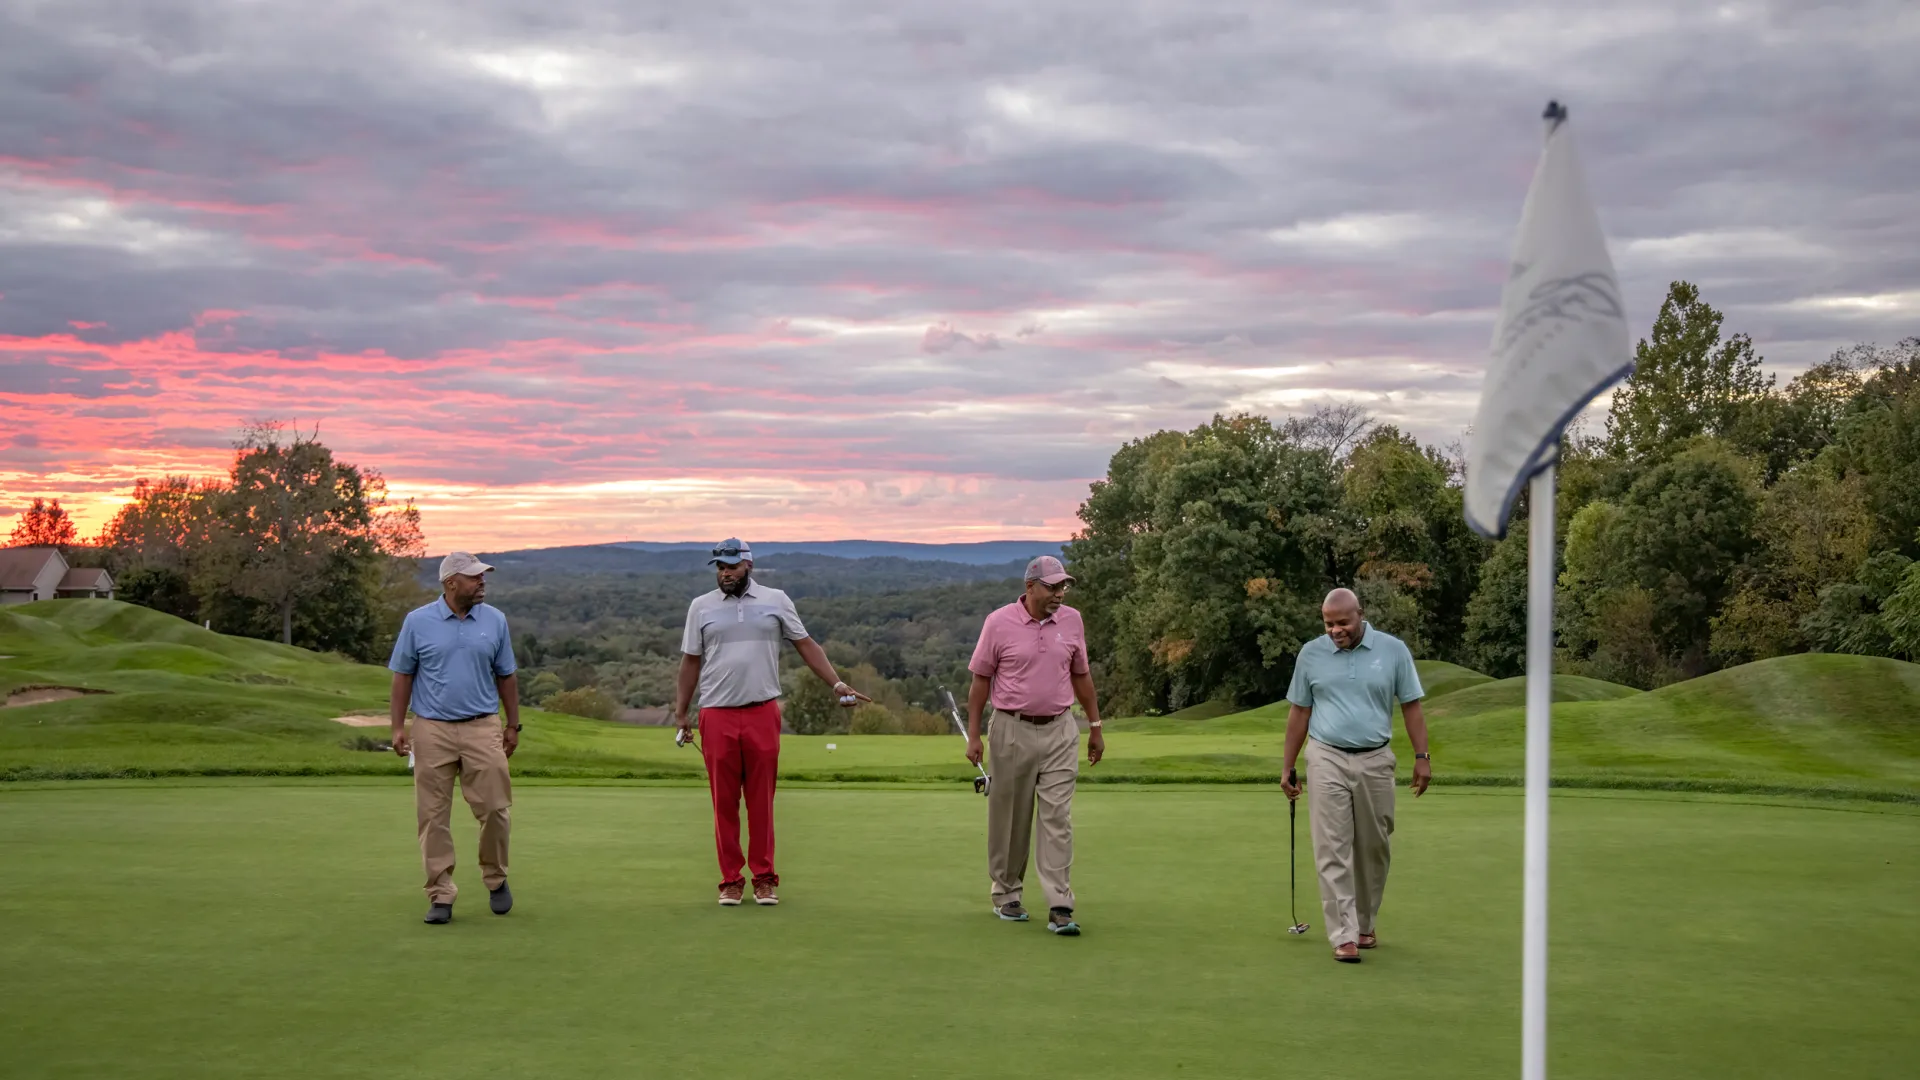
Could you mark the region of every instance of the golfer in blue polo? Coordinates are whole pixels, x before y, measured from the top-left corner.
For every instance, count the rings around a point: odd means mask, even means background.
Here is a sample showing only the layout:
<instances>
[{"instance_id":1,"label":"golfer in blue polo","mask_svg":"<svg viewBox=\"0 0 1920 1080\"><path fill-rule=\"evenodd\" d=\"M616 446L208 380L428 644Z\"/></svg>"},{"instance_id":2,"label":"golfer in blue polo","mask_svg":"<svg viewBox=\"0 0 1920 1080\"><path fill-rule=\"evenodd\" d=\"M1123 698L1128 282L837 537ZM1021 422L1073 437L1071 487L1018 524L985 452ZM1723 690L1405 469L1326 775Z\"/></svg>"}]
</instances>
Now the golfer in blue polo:
<instances>
[{"instance_id":1,"label":"golfer in blue polo","mask_svg":"<svg viewBox=\"0 0 1920 1080\"><path fill-rule=\"evenodd\" d=\"M1383 898L1390 861L1394 814L1396 760L1390 746L1393 703L1398 699L1415 758L1412 787L1417 798L1426 790L1432 777L1427 732L1420 700L1424 694L1410 651L1401 640L1366 624L1357 595L1344 587L1329 593L1321 607L1326 634L1302 646L1287 697L1290 704L1284 753L1285 791L1291 801L1301 792L1294 780L1295 764L1304 744L1312 840L1326 930L1337 962L1359 963L1361 950L1376 948L1375 920Z\"/></svg>"}]
</instances>

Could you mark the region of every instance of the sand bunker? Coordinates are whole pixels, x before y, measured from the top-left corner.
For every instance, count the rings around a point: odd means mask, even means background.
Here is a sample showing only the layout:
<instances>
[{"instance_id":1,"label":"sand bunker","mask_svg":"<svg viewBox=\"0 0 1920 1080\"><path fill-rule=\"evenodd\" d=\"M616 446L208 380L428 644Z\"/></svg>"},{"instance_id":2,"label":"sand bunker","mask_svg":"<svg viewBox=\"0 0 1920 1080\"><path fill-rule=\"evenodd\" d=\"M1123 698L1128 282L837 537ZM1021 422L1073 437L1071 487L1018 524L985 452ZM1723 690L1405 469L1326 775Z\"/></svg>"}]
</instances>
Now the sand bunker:
<instances>
[{"instance_id":1,"label":"sand bunker","mask_svg":"<svg viewBox=\"0 0 1920 1080\"><path fill-rule=\"evenodd\" d=\"M370 727L387 726L390 721L388 717L383 715L349 715L332 718L334 722L353 727Z\"/></svg>"},{"instance_id":2,"label":"sand bunker","mask_svg":"<svg viewBox=\"0 0 1920 1080\"><path fill-rule=\"evenodd\" d=\"M78 688L36 686L22 688L11 693L7 697L5 703L6 707L17 707L70 699L105 692Z\"/></svg>"}]
</instances>

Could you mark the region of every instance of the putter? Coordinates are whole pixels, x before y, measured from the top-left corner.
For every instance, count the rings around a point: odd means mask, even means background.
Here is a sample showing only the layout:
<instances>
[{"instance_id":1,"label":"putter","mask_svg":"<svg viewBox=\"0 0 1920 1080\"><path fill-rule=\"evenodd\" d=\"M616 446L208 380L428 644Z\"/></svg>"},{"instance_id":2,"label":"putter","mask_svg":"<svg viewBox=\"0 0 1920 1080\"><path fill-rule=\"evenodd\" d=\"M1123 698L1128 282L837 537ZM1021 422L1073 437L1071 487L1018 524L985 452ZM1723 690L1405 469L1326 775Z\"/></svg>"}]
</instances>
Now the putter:
<instances>
[{"instance_id":1,"label":"putter","mask_svg":"<svg viewBox=\"0 0 1920 1080\"><path fill-rule=\"evenodd\" d=\"M943 686L939 689L945 701L950 718L963 740L967 739L967 728L962 720L953 695ZM979 774L972 781L976 793L985 796L990 791L991 778L982 764L975 764Z\"/></svg>"},{"instance_id":2,"label":"putter","mask_svg":"<svg viewBox=\"0 0 1920 1080\"><path fill-rule=\"evenodd\" d=\"M1297 861L1295 853L1296 841L1297 800L1289 799L1289 912L1295 923L1287 929L1289 934L1298 935L1306 934L1310 925L1298 920L1295 901L1297 872L1296 867ZM1299 784L1296 771L1289 769L1288 782L1296 786Z\"/></svg>"},{"instance_id":3,"label":"putter","mask_svg":"<svg viewBox=\"0 0 1920 1080\"><path fill-rule=\"evenodd\" d=\"M704 756L697 739L697 735L693 729L680 730L676 729L674 740L677 747L691 745Z\"/></svg>"}]
</instances>

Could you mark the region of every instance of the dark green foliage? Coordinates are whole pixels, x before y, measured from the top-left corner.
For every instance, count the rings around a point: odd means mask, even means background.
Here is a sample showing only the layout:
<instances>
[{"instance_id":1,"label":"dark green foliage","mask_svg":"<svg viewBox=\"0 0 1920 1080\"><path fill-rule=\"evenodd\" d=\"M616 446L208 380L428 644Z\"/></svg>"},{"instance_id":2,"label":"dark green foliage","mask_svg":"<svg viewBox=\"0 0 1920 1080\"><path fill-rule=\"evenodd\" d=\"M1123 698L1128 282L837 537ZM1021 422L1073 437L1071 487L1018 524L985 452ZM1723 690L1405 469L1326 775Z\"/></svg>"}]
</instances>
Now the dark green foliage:
<instances>
[{"instance_id":1,"label":"dark green foliage","mask_svg":"<svg viewBox=\"0 0 1920 1080\"><path fill-rule=\"evenodd\" d=\"M1165 432L1123 447L1080 511L1088 528L1067 547L1068 564L1085 588L1090 650L1103 660L1103 696L1112 698L1108 711L1175 710L1214 698L1259 704L1282 695L1300 644L1321 632L1315 611L1340 559L1338 472L1333 458L1257 417L1223 417L1186 433Z\"/></svg>"},{"instance_id":2,"label":"dark green foliage","mask_svg":"<svg viewBox=\"0 0 1920 1080\"><path fill-rule=\"evenodd\" d=\"M119 575L116 579L115 595L117 599L192 621L199 621L199 602L187 577L178 571L156 566L143 566Z\"/></svg>"},{"instance_id":3,"label":"dark green foliage","mask_svg":"<svg viewBox=\"0 0 1920 1080\"><path fill-rule=\"evenodd\" d=\"M1499 679L1523 673L1525 661L1527 598L1527 536L1524 519L1516 523L1508 536L1494 545L1491 554L1481 567L1478 588L1465 609L1465 643L1466 665Z\"/></svg>"},{"instance_id":4,"label":"dark green foliage","mask_svg":"<svg viewBox=\"0 0 1920 1080\"><path fill-rule=\"evenodd\" d=\"M1900 590L1912 560L1897 552L1879 552L1865 559L1851 580L1830 585L1820 592L1818 608L1803 622L1804 631L1816 651L1905 658L1882 614L1882 608Z\"/></svg>"},{"instance_id":5,"label":"dark green foliage","mask_svg":"<svg viewBox=\"0 0 1920 1080\"><path fill-rule=\"evenodd\" d=\"M1762 442L1772 417L1767 414L1773 380L1763 372L1750 340L1743 333L1721 340L1722 315L1700 299L1698 288L1688 282L1674 281L1656 319L1650 337L1637 343L1634 371L1615 392L1608 421L1608 449L1614 456L1631 461L1654 461L1699 435L1740 441L1743 445Z\"/></svg>"},{"instance_id":6,"label":"dark green foliage","mask_svg":"<svg viewBox=\"0 0 1920 1080\"><path fill-rule=\"evenodd\" d=\"M1625 498L1617 527L1624 531L1623 544L1632 557L1635 583L1650 594L1654 607L1653 616L1666 655L1679 658L1695 675L1704 669L1711 620L1730 593L1734 572L1754 549L1759 490L1750 466L1721 443L1704 441L1679 452L1638 479Z\"/></svg>"}]
</instances>

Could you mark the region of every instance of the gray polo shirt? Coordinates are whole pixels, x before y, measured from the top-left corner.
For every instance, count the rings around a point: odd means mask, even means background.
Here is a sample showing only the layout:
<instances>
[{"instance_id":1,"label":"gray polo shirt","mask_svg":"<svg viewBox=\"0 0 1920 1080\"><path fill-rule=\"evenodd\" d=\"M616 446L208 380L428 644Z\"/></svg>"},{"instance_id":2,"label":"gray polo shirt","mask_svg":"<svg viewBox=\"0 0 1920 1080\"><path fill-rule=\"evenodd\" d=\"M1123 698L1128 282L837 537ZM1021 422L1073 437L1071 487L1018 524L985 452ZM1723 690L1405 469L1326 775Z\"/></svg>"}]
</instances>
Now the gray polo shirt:
<instances>
[{"instance_id":1,"label":"gray polo shirt","mask_svg":"<svg viewBox=\"0 0 1920 1080\"><path fill-rule=\"evenodd\" d=\"M780 697L779 656L782 641L809 637L790 598L784 592L750 580L741 598L728 597L718 588L697 598L690 605L683 635L682 652L703 658L697 695L699 707L740 707Z\"/></svg>"},{"instance_id":2,"label":"gray polo shirt","mask_svg":"<svg viewBox=\"0 0 1920 1080\"><path fill-rule=\"evenodd\" d=\"M1394 699L1404 703L1420 699L1424 693L1410 652L1401 640L1365 624L1361 641L1351 650L1340 650L1326 634L1305 644L1299 653L1287 699L1293 704L1310 710L1309 735L1320 742L1347 749L1369 748L1389 742Z\"/></svg>"}]
</instances>

